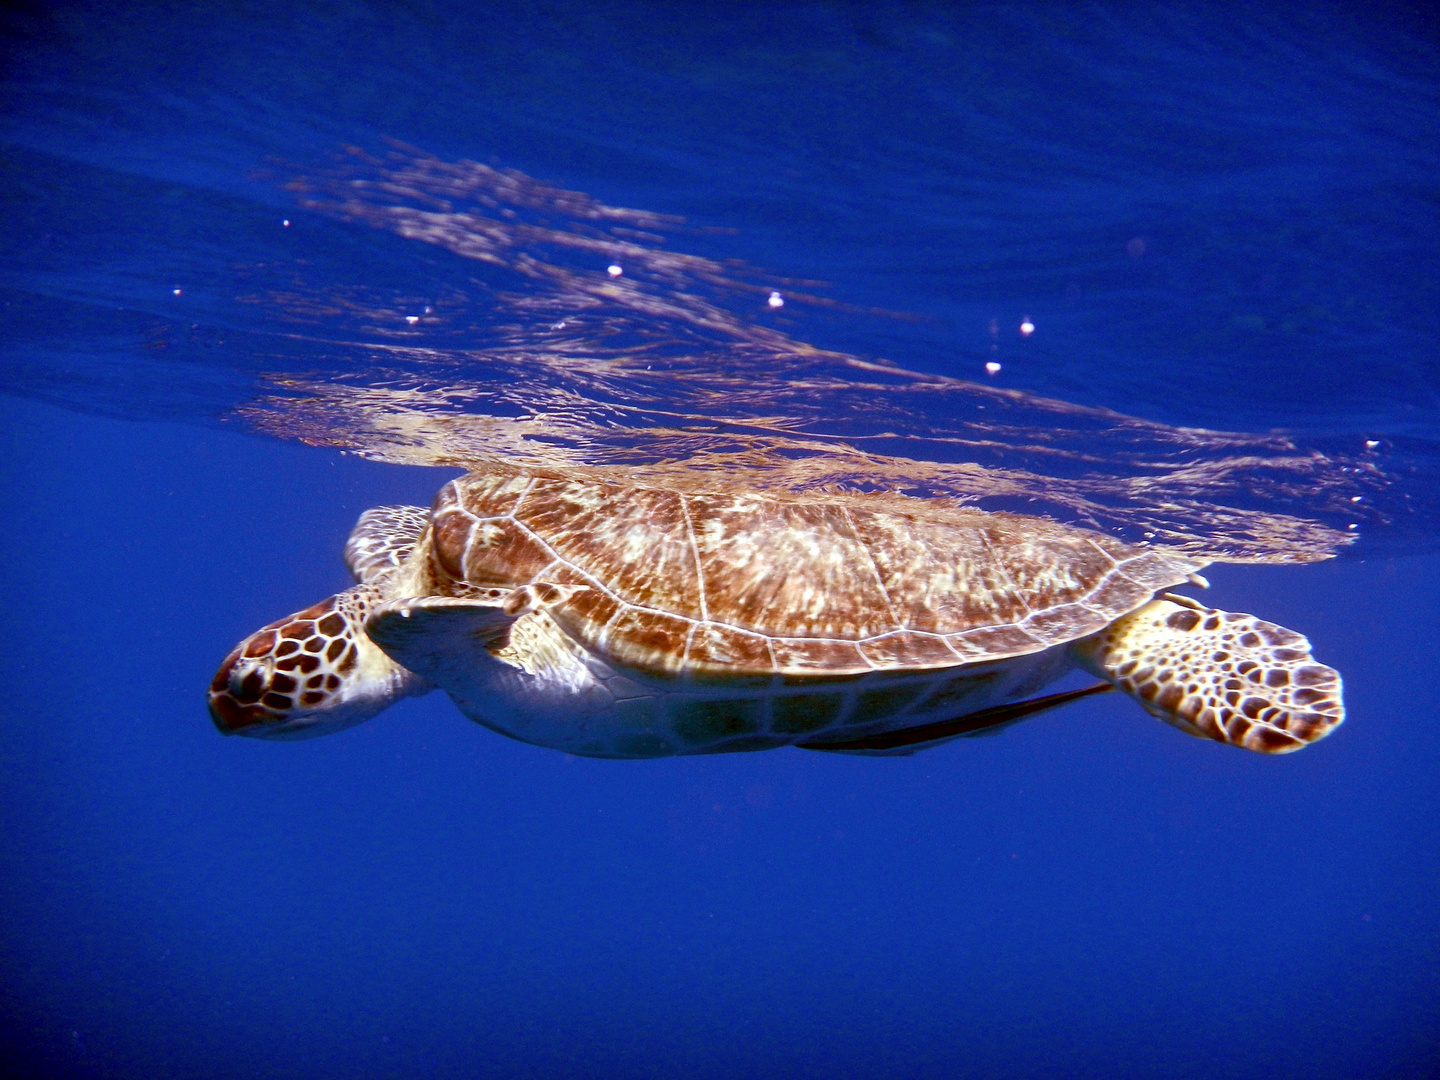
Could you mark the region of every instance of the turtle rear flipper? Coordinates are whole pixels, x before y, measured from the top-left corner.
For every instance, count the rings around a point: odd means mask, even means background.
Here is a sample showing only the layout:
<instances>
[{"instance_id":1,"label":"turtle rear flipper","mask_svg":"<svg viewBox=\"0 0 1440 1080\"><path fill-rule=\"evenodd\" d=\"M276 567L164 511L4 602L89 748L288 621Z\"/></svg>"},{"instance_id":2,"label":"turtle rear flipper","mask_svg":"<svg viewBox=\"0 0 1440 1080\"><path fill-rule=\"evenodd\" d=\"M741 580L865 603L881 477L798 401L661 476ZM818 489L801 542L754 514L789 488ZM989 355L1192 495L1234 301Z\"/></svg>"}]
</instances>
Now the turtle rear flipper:
<instances>
[{"instance_id":1,"label":"turtle rear flipper","mask_svg":"<svg viewBox=\"0 0 1440 1080\"><path fill-rule=\"evenodd\" d=\"M1313 661L1308 640L1300 634L1249 615L1206 608L1186 597L1167 594L1070 646L1081 665L1137 700L1153 715L1189 733L1265 753L1287 753L1325 736L1345 719L1340 675L1334 669Z\"/></svg>"}]
</instances>

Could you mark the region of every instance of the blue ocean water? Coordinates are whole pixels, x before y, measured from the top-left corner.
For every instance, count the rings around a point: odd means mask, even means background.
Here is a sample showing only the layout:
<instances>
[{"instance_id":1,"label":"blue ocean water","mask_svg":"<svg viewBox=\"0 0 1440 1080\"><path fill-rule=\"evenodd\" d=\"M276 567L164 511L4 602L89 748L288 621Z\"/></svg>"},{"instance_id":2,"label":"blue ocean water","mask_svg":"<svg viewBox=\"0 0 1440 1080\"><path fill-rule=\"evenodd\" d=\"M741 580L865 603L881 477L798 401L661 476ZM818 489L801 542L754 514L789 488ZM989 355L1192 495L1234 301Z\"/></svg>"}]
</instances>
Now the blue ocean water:
<instances>
[{"instance_id":1,"label":"blue ocean water","mask_svg":"<svg viewBox=\"0 0 1440 1080\"><path fill-rule=\"evenodd\" d=\"M1154 5L335 4L31 4L7 12L0 107L4 613L0 745L0 1052L10 1075L46 1077L347 1076L1422 1077L1440 1075L1440 841L1434 819L1440 726L1431 685L1440 657L1440 427L1437 22L1425 7ZM1212 601L1302 630L1346 679L1347 725L1303 753L1270 760L1185 738L1111 696L904 759L775 752L637 762L583 760L510 741L465 721L441 694L409 701L345 734L288 745L219 737L205 713L203 689L230 645L258 626L348 585L339 550L358 512L382 502L424 503L470 451L642 455L672 415L679 431L797 432L873 449L895 434L991 468L1120 529L1146 504L1200 533L1219 507L1261 515L1245 543L1334 542L1333 561L1212 567ZM948 381L933 401L896 374L894 398L839 361L822 369L795 343ZM473 435L452 416L518 419L525 436ZM619 249L636 292L599 291ZM667 374L644 376L615 358L648 350ZM760 398L803 425L764 425ZM522 428L541 407L556 427Z\"/></svg>"}]
</instances>

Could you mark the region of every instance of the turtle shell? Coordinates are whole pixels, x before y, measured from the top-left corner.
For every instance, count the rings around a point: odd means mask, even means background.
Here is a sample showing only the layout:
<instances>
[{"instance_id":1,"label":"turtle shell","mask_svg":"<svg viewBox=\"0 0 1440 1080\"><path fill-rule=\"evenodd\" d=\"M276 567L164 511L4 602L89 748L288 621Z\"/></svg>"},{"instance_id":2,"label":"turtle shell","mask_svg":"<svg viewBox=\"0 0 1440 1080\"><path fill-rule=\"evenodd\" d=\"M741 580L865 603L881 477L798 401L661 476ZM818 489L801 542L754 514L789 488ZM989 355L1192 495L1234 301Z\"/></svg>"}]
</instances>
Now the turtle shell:
<instances>
[{"instance_id":1,"label":"turtle shell","mask_svg":"<svg viewBox=\"0 0 1440 1080\"><path fill-rule=\"evenodd\" d=\"M693 493L523 473L473 474L452 481L439 492L433 510L430 555L439 591L463 593L468 586L558 585L550 613L582 646L614 663L648 673L733 678L751 675L830 676L886 669L937 669L1028 654L1093 633L1206 564L1176 553L1127 545L1100 534L1038 518L925 503L899 509L895 498L852 495L785 497L747 493Z\"/></svg>"}]
</instances>

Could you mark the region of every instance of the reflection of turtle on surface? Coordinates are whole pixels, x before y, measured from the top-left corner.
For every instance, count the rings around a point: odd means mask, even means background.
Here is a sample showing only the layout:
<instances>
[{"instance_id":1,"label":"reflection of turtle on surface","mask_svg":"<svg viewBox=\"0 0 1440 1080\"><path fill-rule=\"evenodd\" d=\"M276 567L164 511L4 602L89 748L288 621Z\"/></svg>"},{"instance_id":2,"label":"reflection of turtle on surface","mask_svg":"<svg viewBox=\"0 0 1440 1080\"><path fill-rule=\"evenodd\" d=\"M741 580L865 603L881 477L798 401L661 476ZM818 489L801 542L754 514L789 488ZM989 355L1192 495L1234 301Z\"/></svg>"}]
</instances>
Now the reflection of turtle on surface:
<instances>
[{"instance_id":1,"label":"reflection of turtle on surface","mask_svg":"<svg viewBox=\"0 0 1440 1080\"><path fill-rule=\"evenodd\" d=\"M905 752L987 730L1094 691L1117 687L1158 717L1190 733L1268 753L1292 751L1325 735L1344 719L1339 675L1312 660L1305 637L1252 616L1216 611L1161 590L1193 578L1204 563L1177 553L1129 546L1099 534L1040 519L867 495L689 494L515 471L468 475L443 487L432 509L384 506L363 514L345 550L360 585L253 634L227 657L210 688L211 712L223 732L295 739L333 731L368 719L402 696L440 687L474 720L517 739L582 755L630 758L798 746L864 753ZM1092 688L1032 698L1043 687L1077 666L1107 681Z\"/></svg>"}]
</instances>

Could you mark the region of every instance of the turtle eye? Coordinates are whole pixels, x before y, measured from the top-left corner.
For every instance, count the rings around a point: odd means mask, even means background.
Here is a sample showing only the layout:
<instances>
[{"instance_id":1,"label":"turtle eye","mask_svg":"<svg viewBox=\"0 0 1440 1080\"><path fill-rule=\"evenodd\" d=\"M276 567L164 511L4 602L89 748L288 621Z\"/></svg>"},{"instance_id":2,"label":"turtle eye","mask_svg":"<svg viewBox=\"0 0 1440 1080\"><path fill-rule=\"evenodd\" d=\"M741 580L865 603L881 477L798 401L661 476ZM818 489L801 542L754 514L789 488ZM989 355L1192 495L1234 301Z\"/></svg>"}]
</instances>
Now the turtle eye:
<instances>
[{"instance_id":1,"label":"turtle eye","mask_svg":"<svg viewBox=\"0 0 1440 1080\"><path fill-rule=\"evenodd\" d=\"M239 700L251 702L257 701L268 689L269 680L273 670L273 662L269 656L256 659L241 655L229 667L229 673L226 681L230 694Z\"/></svg>"}]
</instances>

